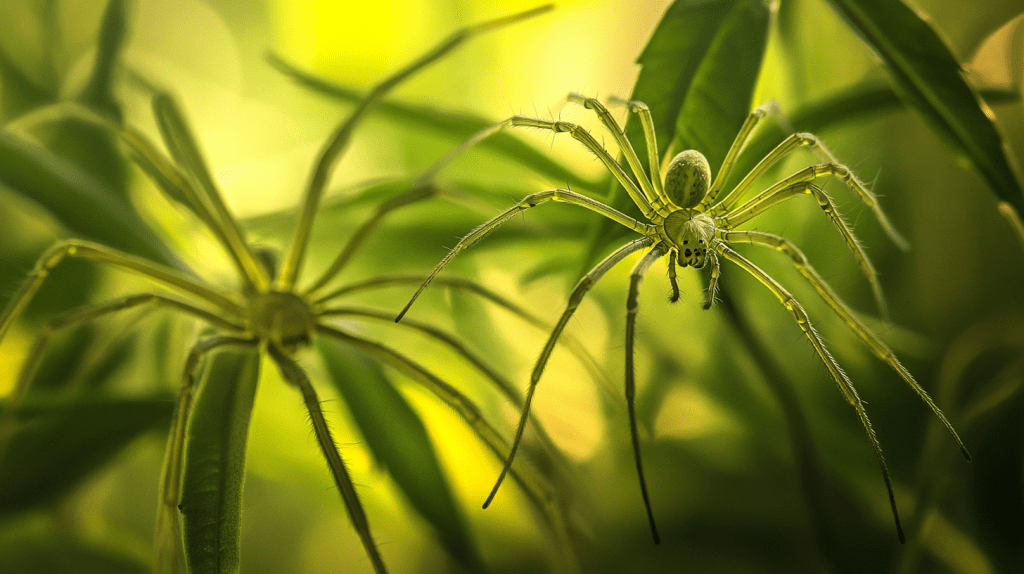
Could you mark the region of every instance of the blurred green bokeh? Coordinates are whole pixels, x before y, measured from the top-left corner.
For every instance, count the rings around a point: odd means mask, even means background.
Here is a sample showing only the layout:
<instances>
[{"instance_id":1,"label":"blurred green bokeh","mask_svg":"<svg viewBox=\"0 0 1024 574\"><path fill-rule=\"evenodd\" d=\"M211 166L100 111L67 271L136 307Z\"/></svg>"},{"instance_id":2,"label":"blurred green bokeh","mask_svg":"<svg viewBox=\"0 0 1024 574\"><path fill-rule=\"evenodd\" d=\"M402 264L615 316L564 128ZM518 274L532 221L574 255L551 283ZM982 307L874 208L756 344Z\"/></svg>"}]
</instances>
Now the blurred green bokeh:
<instances>
[{"instance_id":1,"label":"blurred green bokeh","mask_svg":"<svg viewBox=\"0 0 1024 574\"><path fill-rule=\"evenodd\" d=\"M721 306L700 311L704 274L681 272L682 301L670 306L664 263L655 265L644 284L638 331L638 406L646 472L663 543L652 545L637 485L621 388L625 301L630 260L610 272L582 305L568 328L604 366L616 394L604 391L569 353L557 350L537 393L534 412L576 468L556 496L568 503L583 572L1018 572L1024 565L1024 278L1024 247L997 211L997 199L978 175L961 167L921 119L906 110L893 109L816 133L881 197L882 206L913 247L898 251L864 207L836 180L825 185L872 257L890 304L892 324L875 319L870 290L848 249L813 201L794 199L748 226L783 234L802 248L823 277L872 325L943 408L975 457L967 464L923 403L851 333L782 257L754 252L750 255L800 299L864 398L886 454L909 542L898 544L878 468L858 422L787 312L753 279L723 264L725 291L748 328L741 337ZM302 89L266 63L268 49L299 68L362 89L427 49L455 28L533 6L525 0L427 2L147 0L128 4L128 38L112 92L126 121L156 135L147 95L137 77L174 92L188 116L232 210L244 219L252 242L283 249L315 153L348 106ZM469 112L497 121L514 114L568 119L599 129L590 113L562 103L570 91L601 97L630 94L639 69L634 63L669 2L572 0L543 16L476 40L396 90L395 100ZM172 207L110 141L80 128L35 129L25 117L49 104L81 96L92 71L104 1L0 0L0 119L7 130L28 135L129 199L183 261L216 283L230 284L229 260L186 211ZM318 452L298 395L265 367L252 420L242 528L243 573L372 571ZM167 413L154 409L148 431L57 501L25 512L12 503L0 511L0 572L148 572ZM345 274L353 280L388 273L426 274L462 234L531 192L561 185L483 149L473 149L442 172L461 194L406 208L372 237ZM413 387L404 393L424 421L484 560L494 572L559 571L558 548L521 491L507 483L490 509L479 508L501 466L454 412ZM170 397L197 324L161 312L108 318L58 340L39 376L40 384L146 400ZM475 278L551 322L556 318L588 252L581 239L598 217L570 206L548 205L510 223L446 268L445 275ZM755 97L791 113L858 84L887 78L870 52L823 0L781 0ZM329 263L351 233L384 198L345 202L369 179L417 174L460 142L379 114L368 117L336 172L311 245L310 277ZM428 527L365 447L346 405L323 384L326 407L391 572L442 572L457 569ZM979 87L1019 87L1024 68L1023 1L921 0L909 3L926 13ZM416 318L454 332L522 389L547 334L460 292L431 287L415 311ZM0 395L9 391L35 329L61 311L144 288L144 282L86 264L66 264L54 276L0 348ZM0 185L0 304L10 296L47 245L71 234L43 209ZM469 368L437 345L389 325L366 323L359 332L400 349L471 395L494 425L511 437L517 414ZM516 133L586 179L605 177L599 161L566 135ZM1018 164L1024 147L1024 109L1018 99L992 106ZM793 394L781 400L745 341L758 340ZM814 461L794 452L793 412L805 417ZM412 286L365 297L364 302L398 311ZM818 161L800 151L774 177ZM819 508L808 493L808 464L814 469ZM325 368L311 364L313 383Z\"/></svg>"}]
</instances>

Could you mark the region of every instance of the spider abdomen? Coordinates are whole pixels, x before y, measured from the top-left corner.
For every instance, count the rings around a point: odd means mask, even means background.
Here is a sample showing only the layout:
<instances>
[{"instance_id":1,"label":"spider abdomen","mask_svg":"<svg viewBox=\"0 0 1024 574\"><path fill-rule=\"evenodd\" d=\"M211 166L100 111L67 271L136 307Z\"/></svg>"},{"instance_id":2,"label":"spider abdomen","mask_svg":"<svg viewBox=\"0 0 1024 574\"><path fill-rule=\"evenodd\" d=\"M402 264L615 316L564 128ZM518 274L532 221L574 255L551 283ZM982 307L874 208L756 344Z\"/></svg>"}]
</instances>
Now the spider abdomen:
<instances>
[{"instance_id":1,"label":"spider abdomen","mask_svg":"<svg viewBox=\"0 0 1024 574\"><path fill-rule=\"evenodd\" d=\"M664 179L664 191L674 204L682 208L692 208L699 204L707 193L711 182L711 173L709 164L703 154L695 150L687 150L678 154L671 160Z\"/></svg>"}]
</instances>

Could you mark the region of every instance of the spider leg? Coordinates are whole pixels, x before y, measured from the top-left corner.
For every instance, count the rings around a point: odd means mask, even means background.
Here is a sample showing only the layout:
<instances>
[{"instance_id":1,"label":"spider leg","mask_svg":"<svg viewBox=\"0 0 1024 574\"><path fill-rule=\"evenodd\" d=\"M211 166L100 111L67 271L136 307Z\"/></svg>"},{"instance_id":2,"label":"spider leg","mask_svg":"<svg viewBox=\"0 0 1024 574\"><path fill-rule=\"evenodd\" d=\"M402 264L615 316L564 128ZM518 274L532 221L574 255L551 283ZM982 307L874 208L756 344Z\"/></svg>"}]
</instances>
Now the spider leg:
<instances>
[{"instance_id":1,"label":"spider leg","mask_svg":"<svg viewBox=\"0 0 1024 574\"><path fill-rule=\"evenodd\" d=\"M776 296L783 305L793 316L798 325L810 342L819 358L829 372L847 401L853 406L866 433L880 467L887 491L900 543L906 542L900 521L891 482L880 444L861 400L849 378L829 352L802 307L785 288L757 266L732 249L721 240L713 243L715 249L720 255L736 264L754 277Z\"/></svg>"},{"instance_id":2,"label":"spider leg","mask_svg":"<svg viewBox=\"0 0 1024 574\"><path fill-rule=\"evenodd\" d=\"M756 231L734 231L725 233L725 238L729 241L770 247L788 256L798 270L832 309L871 350L877 358L886 363L913 389L940 420L953 437L967 460L972 458L951 424L929 395L917 382L908 370L901 364L893 351L874 333L866 327L863 323L839 297L829 285L808 262L802 251L786 238L768 233Z\"/></svg>"},{"instance_id":3,"label":"spider leg","mask_svg":"<svg viewBox=\"0 0 1024 574\"><path fill-rule=\"evenodd\" d=\"M431 50L374 86L358 103L346 120L335 130L320 153L310 180L303 197L300 217L286 255L279 280L279 289L290 292L297 281L315 216L323 193L334 166L347 146L356 126L366 113L395 87L410 77L438 60L466 41L482 33L529 18L552 9L552 5L546 5L523 12L488 21L456 31Z\"/></svg>"},{"instance_id":4,"label":"spider leg","mask_svg":"<svg viewBox=\"0 0 1024 574\"><path fill-rule=\"evenodd\" d=\"M392 212L408 205L436 197L443 192L433 181L439 171L464 151L507 126L509 122L503 122L479 131L460 145L453 148L421 174L411 185L410 191L389 200L378 206L377 211L354 232L337 257L316 282L304 292L305 296L310 297L314 295L329 283L334 277L338 275L354 254L382 220Z\"/></svg>"},{"instance_id":5,"label":"spider leg","mask_svg":"<svg viewBox=\"0 0 1024 574\"><path fill-rule=\"evenodd\" d=\"M331 326L318 323L316 327L318 333L338 340L354 347L388 364L420 385L459 414L500 460L509 446L495 428L489 424L475 404L464 394L420 365L385 345L357 337ZM563 513L549 485L528 466L521 466L511 472L513 478L523 489L526 494L542 512L554 531L562 548L568 553L572 547ZM569 562L574 564L575 558L566 556Z\"/></svg>"},{"instance_id":6,"label":"spider leg","mask_svg":"<svg viewBox=\"0 0 1024 574\"><path fill-rule=\"evenodd\" d=\"M160 502L158 506L154 553L154 574L173 573L185 571L181 561L183 554L178 506L180 501L182 481L182 466L187 423L190 414L195 380L195 370L204 356L210 351L225 346L251 346L257 344L256 340L232 337L218 336L199 341L191 350L186 360L179 393L169 435L160 481Z\"/></svg>"},{"instance_id":7,"label":"spider leg","mask_svg":"<svg viewBox=\"0 0 1024 574\"><path fill-rule=\"evenodd\" d=\"M709 310L715 301L720 273L720 263L716 253L713 251L709 253L712 266L708 286L706 291L704 301L702 305L703 310Z\"/></svg>"},{"instance_id":8,"label":"spider leg","mask_svg":"<svg viewBox=\"0 0 1024 574\"><path fill-rule=\"evenodd\" d=\"M571 136L589 149L600 160L627 192L647 220L655 220L655 214L659 217L667 217L668 211L663 209L659 210L655 208L636 184L619 164L599 142L584 128L572 123L560 121L549 121L521 116L513 116L509 121L512 126L531 127L550 130L557 133L568 132Z\"/></svg>"},{"instance_id":9,"label":"spider leg","mask_svg":"<svg viewBox=\"0 0 1024 574\"><path fill-rule=\"evenodd\" d=\"M351 521L377 574L385 574L387 570L379 553L372 535L367 517L355 489L344 462L339 452L321 408L319 399L307 375L298 364L271 343L267 349L277 365L285 381L299 389L302 394L319 446L327 461L336 485L343 499Z\"/></svg>"},{"instance_id":10,"label":"spider leg","mask_svg":"<svg viewBox=\"0 0 1024 574\"><path fill-rule=\"evenodd\" d=\"M647 149L650 174L649 179L653 185L657 196L663 204L671 209L677 208L664 192L658 148L653 118L649 108L645 103L634 100L627 100L613 96L608 99L609 104L626 106L630 112L638 114L644 134Z\"/></svg>"},{"instance_id":11,"label":"spider leg","mask_svg":"<svg viewBox=\"0 0 1024 574\"><path fill-rule=\"evenodd\" d=\"M495 229L521 212L551 200L577 205L591 210L646 236L656 233L656 229L653 225L642 223L594 199L567 189L557 188L531 194L510 208L474 229L459 241L439 263L397 316L394 322L399 322L436 275L459 253L475 244Z\"/></svg>"},{"instance_id":12,"label":"spider leg","mask_svg":"<svg viewBox=\"0 0 1024 574\"><path fill-rule=\"evenodd\" d=\"M657 164L652 164L650 176L645 173L635 150L623 131L609 111L599 100L571 92L568 96L569 101L574 102L594 111L618 144L645 196L653 209L666 217L670 211L678 208L671 203L663 191L660 179L660 172ZM653 156L657 157L657 150L655 146ZM656 186L653 181L659 182Z\"/></svg>"},{"instance_id":13,"label":"spider leg","mask_svg":"<svg viewBox=\"0 0 1024 574\"><path fill-rule=\"evenodd\" d=\"M635 265L630 275L630 284L627 301L626 329L625 382L625 394L627 405L633 450L643 500L655 544L660 544L660 539L651 507L647 486L643 470L635 409L635 370L634 359L635 325L638 309L639 287L645 273L654 262L667 252L663 244L658 244Z\"/></svg>"},{"instance_id":14,"label":"spider leg","mask_svg":"<svg viewBox=\"0 0 1024 574\"><path fill-rule=\"evenodd\" d=\"M472 365L499 388L502 394L518 407L521 407L522 399L519 392L511 382L488 365L475 353L450 334L438 329L427 323L417 321L413 319L406 319L400 324L417 331L445 345ZM393 322L392 312L360 307L336 307L323 310L317 314L318 317L339 316L351 316L383 320Z\"/></svg>"},{"instance_id":15,"label":"spider leg","mask_svg":"<svg viewBox=\"0 0 1024 574\"><path fill-rule=\"evenodd\" d=\"M674 253L671 252L667 260L668 272L668 276L671 287L670 303L675 303L679 301L680 297L680 291L677 279L676 261L675 260Z\"/></svg>"},{"instance_id":16,"label":"spider leg","mask_svg":"<svg viewBox=\"0 0 1024 574\"><path fill-rule=\"evenodd\" d=\"M561 333L564 329L585 295L604 274L616 264L630 254L654 244L655 238L646 236L634 240L613 252L582 277L570 295L566 308L553 330L534 367L513 443L503 468L491 492L483 504L483 508L488 508L511 466L524 431L535 390L548 360Z\"/></svg>"},{"instance_id":17,"label":"spider leg","mask_svg":"<svg viewBox=\"0 0 1024 574\"><path fill-rule=\"evenodd\" d=\"M770 113L780 113L777 104L773 101L762 105L752 111L745 120L726 154L718 173L705 197L700 204L700 209L705 210L712 205L726 182L740 152L748 140L753 130L764 117Z\"/></svg>"},{"instance_id":18,"label":"spider leg","mask_svg":"<svg viewBox=\"0 0 1024 574\"><path fill-rule=\"evenodd\" d=\"M442 277L434 279L435 283L475 294L503 308L531 325L548 333L552 326L522 307L483 285L467 279ZM603 370L594 357L590 354L579 340L569 334L564 334L560 341L581 363L588 372L611 396L616 393ZM314 305L319 306L330 300L352 292L395 285L420 284L423 279L419 276L397 276L381 276L343 287L316 301Z\"/></svg>"},{"instance_id":19,"label":"spider leg","mask_svg":"<svg viewBox=\"0 0 1024 574\"><path fill-rule=\"evenodd\" d=\"M754 167L735 188L730 191L712 210L712 215L717 215L731 210L742 198L743 193L762 175L791 151L804 146L811 146L826 159L826 163L808 168L792 176L793 182L802 181L810 181L818 177L831 174L843 180L874 213L883 229L893 242L902 250L908 249L909 244L895 228L882 210L875 195L844 165L840 163L819 138L809 133L798 133L790 136L775 148Z\"/></svg>"},{"instance_id":20,"label":"spider leg","mask_svg":"<svg viewBox=\"0 0 1024 574\"><path fill-rule=\"evenodd\" d=\"M232 316L241 316L241 309L238 304L226 296L198 283L174 270L93 242L78 240L68 240L59 243L44 254L39 260L35 268L21 288L12 299L6 311L0 318L0 342L7 331L20 314L27 306L50 272L55 267L66 257L76 257L97 262L101 262L155 281L174 290L193 296L216 307Z\"/></svg>"},{"instance_id":21,"label":"spider leg","mask_svg":"<svg viewBox=\"0 0 1024 574\"><path fill-rule=\"evenodd\" d=\"M888 308L874 267L860 243L841 216L836 210L832 201L823 189L809 182L799 182L786 185L780 182L756 196L732 212L716 218L716 224L721 228L733 228L761 214L775 205L792 197L805 194L813 195L823 210L835 225L852 251L859 265L869 282L877 305L883 318L888 318Z\"/></svg>"}]
</instances>

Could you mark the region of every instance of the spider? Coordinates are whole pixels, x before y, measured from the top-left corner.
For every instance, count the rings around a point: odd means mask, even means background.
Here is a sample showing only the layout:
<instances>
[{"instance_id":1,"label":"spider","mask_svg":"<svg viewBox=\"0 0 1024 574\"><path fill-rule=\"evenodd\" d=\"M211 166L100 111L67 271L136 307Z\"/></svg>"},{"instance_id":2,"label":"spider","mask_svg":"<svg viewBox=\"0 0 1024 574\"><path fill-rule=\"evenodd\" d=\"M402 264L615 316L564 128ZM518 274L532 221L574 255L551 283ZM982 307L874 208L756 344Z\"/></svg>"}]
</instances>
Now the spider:
<instances>
[{"instance_id":1,"label":"spider","mask_svg":"<svg viewBox=\"0 0 1024 574\"><path fill-rule=\"evenodd\" d=\"M206 380L229 374L241 381L248 372L249 380L226 393L254 393L258 353L266 354L276 364L284 380L301 392L318 444L371 564L378 574L386 572L364 510L329 429L316 390L293 355L319 337L342 343L401 371L460 414L501 461L509 447L467 396L396 350L329 323L330 317L345 316L390 322L391 313L373 309L331 306L338 298L354 292L419 281L419 277L379 277L326 291L379 221L391 211L437 194L432 178L450 154L431 167L405 193L380 206L376 214L355 231L331 265L308 286L300 288L298 284L318 207L331 173L348 144L358 123L392 88L474 36L546 12L549 5L464 28L374 87L333 133L319 155L303 198L298 223L279 267L275 255L255 248L226 206L184 118L171 97L158 91L152 101L163 139L173 158L167 158L145 134L70 103L61 111L109 130L118 136L142 168L169 197L188 207L222 244L237 271L240 287L231 291L206 282L184 268L177 269L91 241L73 239L60 242L45 253L0 318L0 342L56 266L69 257L86 260L141 277L159 286L166 292L141 293L75 310L50 321L37 335L0 417L0 462L16 428L15 415L28 390L52 335L99 318L133 308L166 307L207 323L215 332L195 343L185 361L161 479L154 562L156 572L168 567L179 572L181 547L180 508L183 518L188 569L193 571L237 567L238 524L222 525L218 517L198 512L197 502L206 492L186 494L189 473L225 474L220 461L189 458L200 409L225 385L197 384L195 373L206 361ZM426 324L410 324L412 328L461 355L516 404L522 401L510 385L454 338ZM560 523L545 480L527 469L516 477L559 533ZM536 325L539 321L484 287L471 282L451 282L453 287L476 292ZM213 493L223 498L241 497L241 474L234 491ZM240 428L243 454L248 411ZM201 532L207 537L189 542L189 532ZM223 353L227 348L242 348L247 354Z\"/></svg>"},{"instance_id":2,"label":"spider","mask_svg":"<svg viewBox=\"0 0 1024 574\"><path fill-rule=\"evenodd\" d=\"M791 314L846 399L855 410L869 440L882 473L900 542L905 539L882 450L861 399L849 378L825 346L802 306L780 283L732 247L735 243L769 247L785 254L826 303L882 361L888 364L921 398L948 429L968 461L971 457L950 422L886 344L856 316L817 272L797 246L782 236L760 231L735 229L782 202L798 195L811 195L836 227L870 283L877 304L885 317L886 308L875 270L861 246L825 191L813 182L827 175L842 179L874 213L885 231L899 246L907 246L879 206L875 195L811 133L793 133L754 166L734 188L723 194L724 185L744 145L759 122L774 109L772 104L758 107L749 114L730 147L714 181L707 160L698 150L686 150L673 157L662 175L652 113L644 103L612 97L608 104L624 106L641 119L651 174L645 173L635 149L606 106L597 99L570 93L568 100L592 111L615 140L633 174L632 178L587 129L573 123L515 116L498 125L536 128L569 134L597 157L624 188L647 221L640 221L594 199L568 189L556 188L531 194L503 212L466 234L434 268L395 320L400 321L426 287L454 257L521 212L552 200L589 209L640 234L614 251L581 278L569 296L567 305L543 348L533 370L512 447L502 471L482 507L489 507L513 462L536 388L556 343L584 296L608 270L631 254L648 249L631 270L626 306L625 345L625 392L635 462L641 493L654 542L660 542L643 471L635 413L634 346L639 289L644 273L658 260L666 256L672 303L680 299L675 267L711 268L702 306L706 311L714 304L722 259L730 261L762 283ZM793 150L806 146L816 150L826 161L798 171L743 201L749 189L763 174Z\"/></svg>"}]
</instances>

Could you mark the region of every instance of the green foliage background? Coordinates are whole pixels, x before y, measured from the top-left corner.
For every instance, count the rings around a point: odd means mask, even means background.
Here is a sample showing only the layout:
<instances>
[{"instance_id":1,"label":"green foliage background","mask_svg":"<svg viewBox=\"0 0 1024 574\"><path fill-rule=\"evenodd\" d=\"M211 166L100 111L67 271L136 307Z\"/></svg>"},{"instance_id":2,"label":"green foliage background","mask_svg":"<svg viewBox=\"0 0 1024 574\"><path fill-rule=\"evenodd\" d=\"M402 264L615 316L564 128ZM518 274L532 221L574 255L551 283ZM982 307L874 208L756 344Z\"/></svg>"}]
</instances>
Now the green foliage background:
<instances>
[{"instance_id":1,"label":"green foliage background","mask_svg":"<svg viewBox=\"0 0 1024 574\"><path fill-rule=\"evenodd\" d=\"M574 554L584 572L1014 572L1024 568L1024 275L1024 245L996 209L1000 199L1021 206L1020 184L1006 177L1024 145L1020 84L1024 2L914 1L987 99L1009 150L992 149L982 108L911 112L900 103L942 102L951 62L938 43L892 36L887 3L862 0L782 0L772 7L750 0L678 0L663 59L643 50L667 4L569 2L554 12L476 41L406 85L361 126L314 229L313 267L326 265L354 229L403 187L360 184L372 178L415 176L481 125L518 113L578 121L598 129L587 112L559 106L564 92L644 97L655 113L663 150L673 138L721 157L749 106L775 98L787 117L766 127L747 151L764 154L772 138L795 129L813 131L873 189L913 248L901 253L839 181L825 185L871 254L890 302L892 324L875 321L869 288L836 231L813 203L795 198L751 225L792 238L848 303L862 312L949 416L975 458L968 464L919 399L857 340L780 256L750 253L802 301L863 397L885 450L909 542L899 546L876 464L858 423L786 311L754 280L723 264L725 302L701 312L701 276L683 273L683 301L669 305L663 265L649 273L641 300L638 403L647 476L663 544L652 545L636 482L621 391L626 262L607 275L569 327L605 368L611 389L603 388L569 354L559 350L537 393L536 415L572 464L553 492L569 509ZM0 201L0 300L6 301L41 254L57 237L83 236L162 261L182 260L216 281L230 282L227 260L190 215L168 203L103 133L75 122L34 123L31 114L61 100L76 99L156 134L141 76L178 95L226 193L256 243L282 249L294 222L293 208L319 145L350 103L297 86L263 58L268 47L289 63L360 91L456 28L530 6L465 2L423 3L371 14L344 3L173 1L128 6L123 46L106 44L98 32L105 2L0 1ZM162 450L181 364L199 326L161 312L108 318L58 339L37 379L37 396L22 413L26 434L8 456L33 463L0 468L0 572L148 572ZM313 442L298 396L264 367L252 421L242 519L242 572L371 571ZM530 149L510 138L493 140L458 157L438 178L452 194L405 208L386 221L345 273L350 281L392 272L424 275L459 236L528 193L563 184L626 207L592 156L566 136L514 132ZM555 538L517 486L507 484L490 510L478 509L500 467L457 416L393 373L351 357L346 368L303 354L315 383L331 368L360 372L362 381L392 379L425 425L462 514L449 529L468 527L482 560L494 573L567 568ZM627 237L589 212L550 204L530 212L463 255L443 276L474 278L551 321L583 269ZM386 399L319 385L387 563L392 572L441 572L460 568L445 551L461 544L430 515L380 458L381 447L361 436L356 404ZM522 389L546 334L465 293L434 285L410 316L454 332ZM75 262L63 263L0 349L0 389L6 392L36 328L63 310L145 288L144 282ZM471 396L494 425L512 435L515 410L469 367L438 346L390 324L366 323L360 332L401 349ZM920 59L927 73L915 93L884 65L850 26L879 14L886 61ZM365 297L365 302L398 311L412 287ZM802 151L772 174L776 179L818 160ZM675 75L698 78L686 95L671 92ZM46 151L23 152L13 137L35 139ZM123 54L123 65L103 61L106 54ZM338 46L360 46L347 58Z\"/></svg>"}]
</instances>

